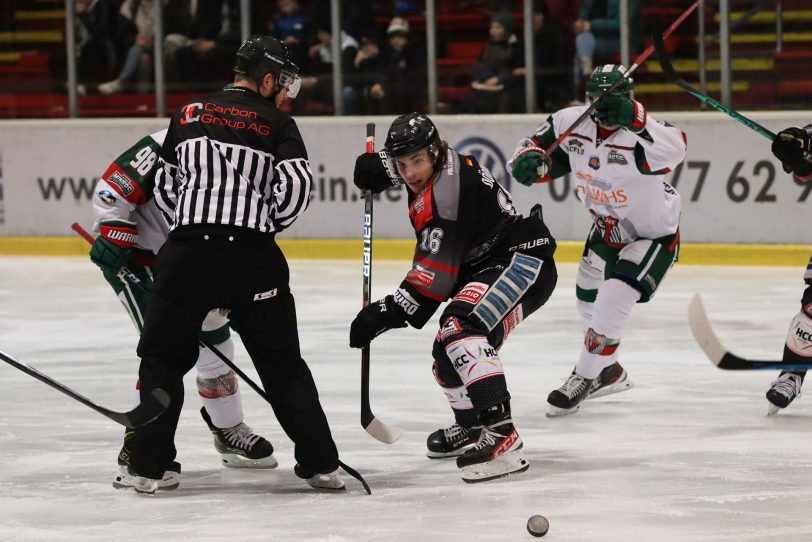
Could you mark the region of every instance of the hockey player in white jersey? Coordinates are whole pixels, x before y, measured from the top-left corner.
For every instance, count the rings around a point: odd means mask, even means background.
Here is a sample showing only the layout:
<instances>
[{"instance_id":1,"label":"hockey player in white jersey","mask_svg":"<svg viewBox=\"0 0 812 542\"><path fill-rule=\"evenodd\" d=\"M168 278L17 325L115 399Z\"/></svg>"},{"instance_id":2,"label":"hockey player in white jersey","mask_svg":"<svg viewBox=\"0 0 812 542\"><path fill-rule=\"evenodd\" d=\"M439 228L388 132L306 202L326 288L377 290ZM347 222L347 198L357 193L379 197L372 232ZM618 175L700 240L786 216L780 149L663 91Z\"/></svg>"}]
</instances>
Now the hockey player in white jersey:
<instances>
[{"instance_id":1,"label":"hockey player in white jersey","mask_svg":"<svg viewBox=\"0 0 812 542\"><path fill-rule=\"evenodd\" d=\"M100 232L90 251L91 260L99 266L140 332L142 328L147 300L146 290L134 286L132 277L127 278L121 268L126 266L135 278L149 290L152 280L151 266L156 253L166 240L169 229L152 196L156 162L167 130L163 130L144 137L114 160L98 181L93 197L94 231ZM197 388L203 403L201 414L213 435L214 443L224 465L228 467L273 468L277 466L271 443L251 430L243 421L243 411L237 377L234 372L211 351L201 346L197 364ZM235 355L227 318L218 311L212 311L203 323L202 336L230 359ZM118 458L120 472L113 484L117 488L132 487L131 475L126 471L129 460L128 442L134 429L128 429ZM173 461L158 488L173 489L178 485L180 465Z\"/></svg>"},{"instance_id":2,"label":"hockey player in white jersey","mask_svg":"<svg viewBox=\"0 0 812 542\"><path fill-rule=\"evenodd\" d=\"M801 181L812 182L812 123L804 128L792 127L783 130L776 135L772 145L772 153L781 160L785 172L794 174ZM806 285L801 301L801 309L791 322L787 336L782 360L787 363L812 363L812 259L811 257L803 277ZM774 415L791 404L800 393L806 371L783 371L771 385L765 396L769 402L768 415Z\"/></svg>"},{"instance_id":3,"label":"hockey player in white jersey","mask_svg":"<svg viewBox=\"0 0 812 542\"><path fill-rule=\"evenodd\" d=\"M683 161L686 151L686 136L678 129L654 120L642 104L634 100L633 81L627 76L615 91L600 98L591 117L581 122L548 158L542 154L583 112L587 106L569 107L553 113L532 135L521 140L508 166L517 181L528 186L538 182L546 182L569 173L574 174L578 199L592 216L594 223L588 235L578 270L576 286L577 307L585 332L585 339L574 369L563 385L548 395L548 416L575 413L584 399L623 390L631 386L626 372L617 361L617 354L633 305L651 299L678 255L679 239L680 195L663 177ZM587 101L591 103L626 73L621 65L604 65L595 69L587 83Z\"/></svg>"}]
</instances>

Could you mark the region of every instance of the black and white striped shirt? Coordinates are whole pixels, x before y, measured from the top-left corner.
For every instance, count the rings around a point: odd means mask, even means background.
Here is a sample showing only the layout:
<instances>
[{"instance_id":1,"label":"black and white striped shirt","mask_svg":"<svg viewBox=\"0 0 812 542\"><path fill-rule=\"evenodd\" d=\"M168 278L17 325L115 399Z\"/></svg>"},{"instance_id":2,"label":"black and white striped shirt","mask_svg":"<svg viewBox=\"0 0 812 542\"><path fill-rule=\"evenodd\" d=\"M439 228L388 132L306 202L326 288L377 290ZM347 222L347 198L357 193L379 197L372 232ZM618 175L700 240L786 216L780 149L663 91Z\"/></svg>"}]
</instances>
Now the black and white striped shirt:
<instances>
[{"instance_id":1,"label":"black and white striped shirt","mask_svg":"<svg viewBox=\"0 0 812 542\"><path fill-rule=\"evenodd\" d=\"M173 229L189 225L207 224L249 228L261 232L278 232L291 225L308 207L312 182L312 175L305 147L295 123L291 117L275 108L268 100L249 90L234 88L203 97L182 107L174 114L165 140L155 178L155 194L156 202Z\"/></svg>"}]
</instances>

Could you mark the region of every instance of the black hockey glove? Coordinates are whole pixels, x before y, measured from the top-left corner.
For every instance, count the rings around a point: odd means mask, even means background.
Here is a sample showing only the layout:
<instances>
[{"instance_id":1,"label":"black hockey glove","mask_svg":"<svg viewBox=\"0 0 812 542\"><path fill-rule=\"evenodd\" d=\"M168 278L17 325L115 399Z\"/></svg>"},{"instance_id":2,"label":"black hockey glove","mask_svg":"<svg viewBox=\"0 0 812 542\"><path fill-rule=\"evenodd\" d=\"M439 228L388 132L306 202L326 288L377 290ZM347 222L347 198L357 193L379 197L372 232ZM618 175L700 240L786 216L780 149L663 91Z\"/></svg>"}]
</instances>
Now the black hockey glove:
<instances>
[{"instance_id":1,"label":"black hockey glove","mask_svg":"<svg viewBox=\"0 0 812 542\"><path fill-rule=\"evenodd\" d=\"M374 195L398 184L399 180L390 178L380 156L376 153L363 153L356 160L353 181L356 187L362 190L371 190Z\"/></svg>"},{"instance_id":2,"label":"black hockey glove","mask_svg":"<svg viewBox=\"0 0 812 542\"><path fill-rule=\"evenodd\" d=\"M393 295L389 295L369 305L361 310L351 324L350 333L350 346L354 348L362 348L368 346L372 339L390 329L406 327L406 314L394 301Z\"/></svg>"},{"instance_id":3,"label":"black hockey glove","mask_svg":"<svg viewBox=\"0 0 812 542\"><path fill-rule=\"evenodd\" d=\"M781 161L785 172L790 173L794 173L800 177L808 177L812 172L812 138L806 130L796 127L792 127L781 131L776 136L772 144L772 152Z\"/></svg>"}]
</instances>

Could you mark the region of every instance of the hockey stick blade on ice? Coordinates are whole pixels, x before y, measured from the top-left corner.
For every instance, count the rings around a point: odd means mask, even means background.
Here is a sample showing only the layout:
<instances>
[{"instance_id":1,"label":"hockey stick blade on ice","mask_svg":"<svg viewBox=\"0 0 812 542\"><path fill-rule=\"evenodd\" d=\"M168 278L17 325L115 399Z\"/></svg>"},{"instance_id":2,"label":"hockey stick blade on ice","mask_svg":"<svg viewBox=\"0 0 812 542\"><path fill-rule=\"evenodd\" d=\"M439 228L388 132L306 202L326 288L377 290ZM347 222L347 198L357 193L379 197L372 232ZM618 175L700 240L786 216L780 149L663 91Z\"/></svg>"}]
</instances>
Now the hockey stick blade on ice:
<instances>
[{"instance_id":1,"label":"hockey stick blade on ice","mask_svg":"<svg viewBox=\"0 0 812 542\"><path fill-rule=\"evenodd\" d=\"M812 368L812 364L791 364L776 360L757 360L742 358L728 351L721 343L714 332L707 317L700 295L695 293L689 304L688 313L689 325L696 341L714 365L721 369L728 370L783 370L787 371L806 370Z\"/></svg>"},{"instance_id":2,"label":"hockey stick blade on ice","mask_svg":"<svg viewBox=\"0 0 812 542\"><path fill-rule=\"evenodd\" d=\"M152 421L162 414L170 404L170 398L164 390L159 388L152 390L151 394L142 400L140 404L130 411L126 412L113 411L99 405L34 368L16 359L4 352L0 351L0 359L16 368L101 414L120 425L131 428L140 427Z\"/></svg>"},{"instance_id":3,"label":"hockey stick blade on ice","mask_svg":"<svg viewBox=\"0 0 812 542\"><path fill-rule=\"evenodd\" d=\"M730 108L699 91L684 80L676 71L671 63L670 58L664 44L663 37L655 33L652 37L657 54L658 60L663 72L669 80L699 100L709 105L715 109L725 114L763 136L771 140L775 139L775 134L766 128L731 108Z\"/></svg>"},{"instance_id":4,"label":"hockey stick blade on ice","mask_svg":"<svg viewBox=\"0 0 812 542\"><path fill-rule=\"evenodd\" d=\"M360 421L365 431L378 441L391 444L398 440L404 432L396 427L390 427L375 417L370 407L370 346L362 348L361 357L361 410ZM371 301L372 242L373 224L373 197L371 191L367 190L364 194L365 204L363 240L364 251L363 256L363 277L362 306L366 307ZM366 128L366 153L374 153L375 123L367 123Z\"/></svg>"},{"instance_id":5,"label":"hockey stick blade on ice","mask_svg":"<svg viewBox=\"0 0 812 542\"><path fill-rule=\"evenodd\" d=\"M273 406L269 397L264 390L261 388L215 346L201 336L198 339L200 345L207 348L256 392L261 397L267 402ZM128 281L131 285L141 290L146 293L149 293L149 289L142 283L138 279L126 266L121 269L124 280ZM364 488L367 494L371 494L371 490L368 484L362 476L355 470L345 464L339 460L339 465L349 474L360 482ZM90 244L94 244L94 237L78 223L73 223L70 228L83 238Z\"/></svg>"}]
</instances>

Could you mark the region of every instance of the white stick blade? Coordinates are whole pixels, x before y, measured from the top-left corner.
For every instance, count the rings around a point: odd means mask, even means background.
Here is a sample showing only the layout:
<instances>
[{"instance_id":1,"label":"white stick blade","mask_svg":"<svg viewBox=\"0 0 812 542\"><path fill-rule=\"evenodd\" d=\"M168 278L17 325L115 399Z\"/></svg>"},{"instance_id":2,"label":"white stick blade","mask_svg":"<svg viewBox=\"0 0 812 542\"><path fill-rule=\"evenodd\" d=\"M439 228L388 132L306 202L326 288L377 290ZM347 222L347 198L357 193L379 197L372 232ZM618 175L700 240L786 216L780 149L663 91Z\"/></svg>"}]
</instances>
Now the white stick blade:
<instances>
[{"instance_id":1,"label":"white stick blade","mask_svg":"<svg viewBox=\"0 0 812 542\"><path fill-rule=\"evenodd\" d=\"M396 427L392 427L388 426L376 418L373 418L369 425L365 427L365 430L374 438L384 443L391 444L397 441L402 435L404 431Z\"/></svg>"},{"instance_id":2,"label":"white stick blade","mask_svg":"<svg viewBox=\"0 0 812 542\"><path fill-rule=\"evenodd\" d=\"M717 367L727 351L719 341L712 329L707 317L701 298L699 294L695 294L689 303L688 312L688 318L690 327L695 339L707 356Z\"/></svg>"}]
</instances>

